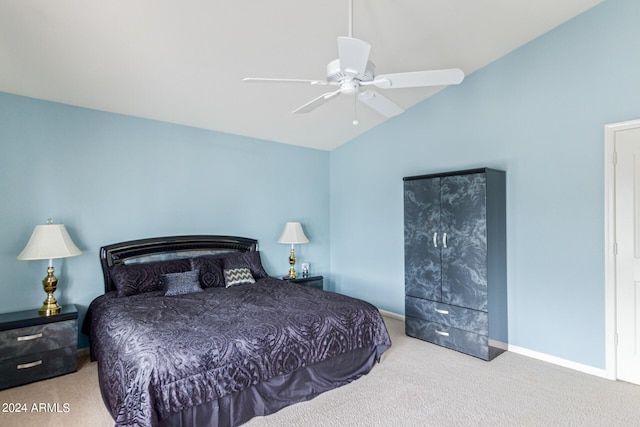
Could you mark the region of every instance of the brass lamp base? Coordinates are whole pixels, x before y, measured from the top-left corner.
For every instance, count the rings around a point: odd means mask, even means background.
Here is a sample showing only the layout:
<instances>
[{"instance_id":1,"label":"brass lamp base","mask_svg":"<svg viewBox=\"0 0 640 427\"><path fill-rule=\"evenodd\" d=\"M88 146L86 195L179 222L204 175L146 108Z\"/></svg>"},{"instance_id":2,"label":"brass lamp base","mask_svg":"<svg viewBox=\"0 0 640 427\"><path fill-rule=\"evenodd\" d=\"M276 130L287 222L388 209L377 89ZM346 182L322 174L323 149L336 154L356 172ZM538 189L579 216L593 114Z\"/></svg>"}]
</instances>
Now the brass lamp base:
<instances>
[{"instance_id":1,"label":"brass lamp base","mask_svg":"<svg viewBox=\"0 0 640 427\"><path fill-rule=\"evenodd\" d=\"M61 307L53 296L53 294L57 288L58 281L54 274L54 269L51 265L47 270L48 274L42 282L44 290L47 294L47 299L43 302L43 306L38 311L39 315L44 316L49 316L57 314L61 312Z\"/></svg>"},{"instance_id":2,"label":"brass lamp base","mask_svg":"<svg viewBox=\"0 0 640 427\"><path fill-rule=\"evenodd\" d=\"M289 259L290 269L287 277L291 279L293 279L297 278L297 274L294 267L296 260L293 247L291 249Z\"/></svg>"}]
</instances>

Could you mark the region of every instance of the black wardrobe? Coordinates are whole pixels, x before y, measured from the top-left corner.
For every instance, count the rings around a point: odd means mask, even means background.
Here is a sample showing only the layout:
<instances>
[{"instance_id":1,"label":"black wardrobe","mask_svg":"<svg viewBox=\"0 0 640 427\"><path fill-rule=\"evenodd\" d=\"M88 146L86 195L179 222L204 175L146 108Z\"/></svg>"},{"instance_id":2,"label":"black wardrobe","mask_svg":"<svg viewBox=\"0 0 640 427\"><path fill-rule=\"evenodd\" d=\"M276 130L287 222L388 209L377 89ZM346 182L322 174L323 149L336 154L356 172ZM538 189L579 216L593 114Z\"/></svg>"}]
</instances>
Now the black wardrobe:
<instances>
[{"instance_id":1,"label":"black wardrobe","mask_svg":"<svg viewBox=\"0 0 640 427\"><path fill-rule=\"evenodd\" d=\"M505 172L484 168L404 178L405 298L406 334L430 342L484 359L488 361L505 350L508 336L506 270L506 219Z\"/></svg>"}]
</instances>

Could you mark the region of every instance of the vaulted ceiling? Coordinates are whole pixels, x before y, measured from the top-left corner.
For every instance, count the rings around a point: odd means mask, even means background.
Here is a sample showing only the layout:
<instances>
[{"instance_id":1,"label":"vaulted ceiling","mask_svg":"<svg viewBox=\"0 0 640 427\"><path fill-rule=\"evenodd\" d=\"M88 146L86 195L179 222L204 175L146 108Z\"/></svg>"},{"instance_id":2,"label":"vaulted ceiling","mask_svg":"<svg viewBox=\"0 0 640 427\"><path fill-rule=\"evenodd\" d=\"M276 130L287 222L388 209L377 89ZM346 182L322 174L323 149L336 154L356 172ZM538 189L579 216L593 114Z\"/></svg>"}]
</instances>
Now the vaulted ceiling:
<instances>
[{"instance_id":1,"label":"vaulted ceiling","mask_svg":"<svg viewBox=\"0 0 640 427\"><path fill-rule=\"evenodd\" d=\"M337 37L349 35L349 1L251 0L1 0L0 5L0 91L79 106L330 151L387 119L345 94L307 114L291 114L294 109L328 91L327 87L292 83L243 83L243 77L299 78L325 80L327 63L337 58ZM376 64L376 74L458 67L467 75L595 5L602 0L353 0L353 36L372 44L370 59ZM387 98L406 109L429 97L442 87L381 90Z\"/></svg>"}]
</instances>

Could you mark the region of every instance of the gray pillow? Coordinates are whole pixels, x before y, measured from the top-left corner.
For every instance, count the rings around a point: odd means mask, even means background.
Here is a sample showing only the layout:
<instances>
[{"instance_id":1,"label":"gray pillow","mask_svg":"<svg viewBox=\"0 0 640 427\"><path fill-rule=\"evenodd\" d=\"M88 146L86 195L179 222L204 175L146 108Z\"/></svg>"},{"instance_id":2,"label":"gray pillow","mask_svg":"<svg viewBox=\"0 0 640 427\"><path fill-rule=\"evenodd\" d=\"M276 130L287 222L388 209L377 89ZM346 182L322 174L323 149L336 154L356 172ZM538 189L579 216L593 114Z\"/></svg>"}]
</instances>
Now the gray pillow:
<instances>
[{"instance_id":1,"label":"gray pillow","mask_svg":"<svg viewBox=\"0 0 640 427\"><path fill-rule=\"evenodd\" d=\"M189 293L202 292L199 281L199 270L193 270L185 272L165 274L161 275L161 281L165 296L169 296L185 294Z\"/></svg>"}]
</instances>

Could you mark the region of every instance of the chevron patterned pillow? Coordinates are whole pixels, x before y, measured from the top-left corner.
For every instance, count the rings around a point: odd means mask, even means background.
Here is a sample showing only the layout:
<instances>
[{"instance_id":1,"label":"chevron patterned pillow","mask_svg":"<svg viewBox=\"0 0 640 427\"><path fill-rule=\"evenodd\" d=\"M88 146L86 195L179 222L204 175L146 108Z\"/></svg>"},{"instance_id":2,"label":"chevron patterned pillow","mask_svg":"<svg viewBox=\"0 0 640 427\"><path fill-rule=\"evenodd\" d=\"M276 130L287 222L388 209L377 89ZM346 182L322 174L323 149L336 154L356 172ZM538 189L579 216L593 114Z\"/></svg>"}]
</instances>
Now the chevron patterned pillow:
<instances>
[{"instance_id":1,"label":"chevron patterned pillow","mask_svg":"<svg viewBox=\"0 0 640 427\"><path fill-rule=\"evenodd\" d=\"M249 268L236 268L232 269L224 269L225 287L228 288L232 286L243 284L252 284L256 282Z\"/></svg>"}]
</instances>

